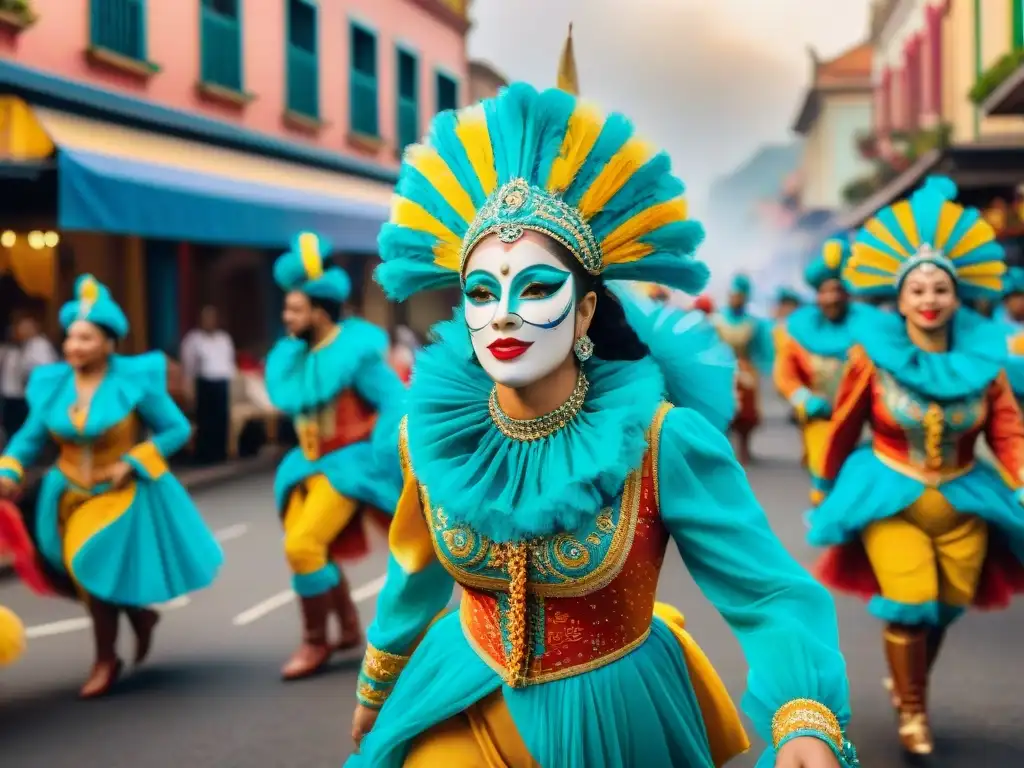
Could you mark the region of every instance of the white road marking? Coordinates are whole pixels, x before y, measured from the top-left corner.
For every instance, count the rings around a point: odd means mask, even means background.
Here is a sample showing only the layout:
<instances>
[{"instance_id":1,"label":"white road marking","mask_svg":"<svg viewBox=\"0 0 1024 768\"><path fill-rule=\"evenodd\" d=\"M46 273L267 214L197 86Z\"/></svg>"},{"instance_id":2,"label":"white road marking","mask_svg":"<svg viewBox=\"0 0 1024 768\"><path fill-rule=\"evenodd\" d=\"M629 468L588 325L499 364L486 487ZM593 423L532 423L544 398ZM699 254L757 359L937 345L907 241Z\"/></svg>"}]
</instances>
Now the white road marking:
<instances>
[{"instance_id":1,"label":"white road marking","mask_svg":"<svg viewBox=\"0 0 1024 768\"><path fill-rule=\"evenodd\" d=\"M244 536L248 531L248 526L245 524L236 524L214 532L215 538L220 542L230 541Z\"/></svg>"},{"instance_id":2,"label":"white road marking","mask_svg":"<svg viewBox=\"0 0 1024 768\"><path fill-rule=\"evenodd\" d=\"M91 627L91 619L87 617L79 617L77 618L67 619L34 626L26 628L25 635L27 639L37 639L87 630ZM179 597L155 607L165 611L179 609L189 605L191 601L188 595Z\"/></svg>"},{"instance_id":3,"label":"white road marking","mask_svg":"<svg viewBox=\"0 0 1024 768\"><path fill-rule=\"evenodd\" d=\"M293 602L296 598L295 592L289 589L276 594L264 600L236 616L232 623L236 626L246 626ZM366 601L379 594L385 582L386 576L381 576L352 590L352 600L358 604Z\"/></svg>"}]
</instances>

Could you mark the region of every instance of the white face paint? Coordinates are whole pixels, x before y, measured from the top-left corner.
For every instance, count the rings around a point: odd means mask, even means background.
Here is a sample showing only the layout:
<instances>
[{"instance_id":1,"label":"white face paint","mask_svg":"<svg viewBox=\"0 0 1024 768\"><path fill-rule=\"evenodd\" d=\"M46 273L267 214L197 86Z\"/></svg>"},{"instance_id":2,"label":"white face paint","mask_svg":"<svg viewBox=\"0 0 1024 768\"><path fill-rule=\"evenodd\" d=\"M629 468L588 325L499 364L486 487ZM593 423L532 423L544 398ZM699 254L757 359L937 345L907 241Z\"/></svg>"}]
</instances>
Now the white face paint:
<instances>
[{"instance_id":1,"label":"white face paint","mask_svg":"<svg viewBox=\"0 0 1024 768\"><path fill-rule=\"evenodd\" d=\"M514 244L506 244L493 237L486 239L475 248L467 261L464 289L464 310L475 353L482 366L495 382L514 388L526 386L548 375L567 359L575 340L575 283L572 273L544 245L543 236L528 232Z\"/></svg>"}]
</instances>

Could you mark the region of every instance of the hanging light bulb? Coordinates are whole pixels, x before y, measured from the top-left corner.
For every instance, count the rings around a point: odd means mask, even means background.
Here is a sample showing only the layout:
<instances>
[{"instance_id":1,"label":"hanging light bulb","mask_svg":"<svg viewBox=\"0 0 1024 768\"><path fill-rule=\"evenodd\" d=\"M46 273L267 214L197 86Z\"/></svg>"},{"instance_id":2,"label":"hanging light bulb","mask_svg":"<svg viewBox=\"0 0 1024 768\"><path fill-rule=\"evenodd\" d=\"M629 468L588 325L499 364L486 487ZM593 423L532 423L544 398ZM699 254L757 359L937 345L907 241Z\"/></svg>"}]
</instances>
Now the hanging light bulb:
<instances>
[{"instance_id":1,"label":"hanging light bulb","mask_svg":"<svg viewBox=\"0 0 1024 768\"><path fill-rule=\"evenodd\" d=\"M34 249L40 249L44 247L44 234L40 231L35 230L28 233L27 239L29 246Z\"/></svg>"},{"instance_id":2,"label":"hanging light bulb","mask_svg":"<svg viewBox=\"0 0 1024 768\"><path fill-rule=\"evenodd\" d=\"M46 247L50 248L54 248L60 243L60 237L58 233L53 231L47 231L43 237L43 241Z\"/></svg>"},{"instance_id":3,"label":"hanging light bulb","mask_svg":"<svg viewBox=\"0 0 1024 768\"><path fill-rule=\"evenodd\" d=\"M9 230L5 230L0 237L0 245L6 248L12 248L15 244L17 239L16 232Z\"/></svg>"}]
</instances>

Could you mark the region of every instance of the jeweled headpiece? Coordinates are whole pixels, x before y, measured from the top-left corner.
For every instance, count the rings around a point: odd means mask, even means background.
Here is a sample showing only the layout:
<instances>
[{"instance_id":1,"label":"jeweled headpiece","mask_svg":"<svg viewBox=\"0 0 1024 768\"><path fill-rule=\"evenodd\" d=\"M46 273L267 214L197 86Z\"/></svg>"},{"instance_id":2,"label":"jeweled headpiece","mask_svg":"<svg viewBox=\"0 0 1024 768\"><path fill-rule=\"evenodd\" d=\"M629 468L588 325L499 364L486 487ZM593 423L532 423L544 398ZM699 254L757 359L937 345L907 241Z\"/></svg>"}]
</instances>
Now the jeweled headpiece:
<instances>
[{"instance_id":1,"label":"jeweled headpiece","mask_svg":"<svg viewBox=\"0 0 1024 768\"><path fill-rule=\"evenodd\" d=\"M389 296L400 301L419 291L458 285L466 259L482 238L494 234L506 243L517 241L527 230L541 233L562 244L588 273L612 280L650 281L697 294L708 280L708 268L692 256L704 233L699 223L688 219L683 183L672 174L670 158L636 137L628 120L618 113L605 117L570 93L557 89L539 92L528 84L516 83L475 107L436 115L426 143L409 146L405 153L389 222L382 229L379 240L382 263L375 276Z\"/></svg>"},{"instance_id":2,"label":"jeweled headpiece","mask_svg":"<svg viewBox=\"0 0 1024 768\"><path fill-rule=\"evenodd\" d=\"M845 265L851 253L851 246L847 238L833 238L826 241L822 246L821 253L806 267L804 275L806 281L811 287L818 289L829 280L840 279Z\"/></svg>"},{"instance_id":3,"label":"jeweled headpiece","mask_svg":"<svg viewBox=\"0 0 1024 768\"><path fill-rule=\"evenodd\" d=\"M949 178L932 176L910 198L883 209L858 232L843 275L852 291L861 294L890 298L896 295L905 277L916 268L942 269L955 279L960 294L966 299L998 299L1002 292L1002 278L1006 268L1004 249L996 240L995 232L977 209L964 207L953 202L958 190Z\"/></svg>"}]
</instances>

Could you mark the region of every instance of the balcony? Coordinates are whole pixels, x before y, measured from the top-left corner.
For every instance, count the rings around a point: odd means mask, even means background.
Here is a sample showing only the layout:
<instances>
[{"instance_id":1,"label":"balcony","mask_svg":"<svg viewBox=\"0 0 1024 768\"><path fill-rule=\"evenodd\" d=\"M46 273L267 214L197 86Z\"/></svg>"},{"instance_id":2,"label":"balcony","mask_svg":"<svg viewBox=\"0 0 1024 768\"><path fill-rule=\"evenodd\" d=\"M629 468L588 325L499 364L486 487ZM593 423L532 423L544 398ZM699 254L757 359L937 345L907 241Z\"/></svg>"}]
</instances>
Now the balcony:
<instances>
[{"instance_id":1,"label":"balcony","mask_svg":"<svg viewBox=\"0 0 1024 768\"><path fill-rule=\"evenodd\" d=\"M884 188L912 167L920 160L936 150L942 150L949 146L952 128L947 124L941 124L933 128L910 132L896 131L886 134L873 133L857 136L857 144L861 154L866 159L872 161L875 167L871 172L853 180L844 187L842 194L845 203L850 206L856 206Z\"/></svg>"},{"instance_id":2,"label":"balcony","mask_svg":"<svg viewBox=\"0 0 1024 768\"><path fill-rule=\"evenodd\" d=\"M981 74L969 93L970 100L978 105L985 114L992 115L1024 115L1024 49L1018 49L1003 56L987 70Z\"/></svg>"}]
</instances>

